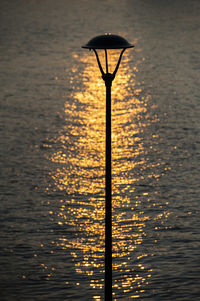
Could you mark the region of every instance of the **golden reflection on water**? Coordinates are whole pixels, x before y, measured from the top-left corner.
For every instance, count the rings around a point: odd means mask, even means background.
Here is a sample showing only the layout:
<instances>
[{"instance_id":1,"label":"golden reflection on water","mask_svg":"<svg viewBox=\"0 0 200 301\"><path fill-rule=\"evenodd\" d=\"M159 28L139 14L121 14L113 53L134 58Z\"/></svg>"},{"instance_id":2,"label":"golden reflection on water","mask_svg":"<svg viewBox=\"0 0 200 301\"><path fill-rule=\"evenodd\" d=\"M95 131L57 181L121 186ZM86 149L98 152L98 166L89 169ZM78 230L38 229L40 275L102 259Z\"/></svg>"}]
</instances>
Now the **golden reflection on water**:
<instances>
[{"instance_id":1,"label":"golden reflection on water","mask_svg":"<svg viewBox=\"0 0 200 301\"><path fill-rule=\"evenodd\" d=\"M100 76L95 57L84 52L83 57L77 58L86 64L83 74L84 89L75 93L73 97L73 103L67 100L65 106L66 128L61 131L59 136L53 139L53 143L61 145L52 155L50 161L57 163L57 170L51 174L54 181L55 190L65 191L68 198L60 200L60 208L55 212L48 212L57 216L59 226L77 230L77 237L67 237L63 234L56 242L57 246L71 253L74 259L75 270L77 274L84 274L90 276L90 286L95 289L103 289L104 283L104 207L105 199L104 195L105 135L105 86ZM146 222L150 219L141 211L134 211L140 201L136 198L130 199L135 190L134 185L140 180L139 176L134 176L135 170L148 165L140 133L148 123L142 122L147 111L147 97L143 98L141 89L134 89L135 83L133 73L138 72L136 67L132 70L127 70L129 57L127 52L112 87L113 108L112 117L113 201L113 289L117 299L118 291L129 294L129 298L139 298L148 282L152 271L141 264L140 260L152 254L142 251L135 258L138 263L133 262L134 255L139 245L141 245L146 234ZM95 295L94 300L101 300L101 296ZM130 95L130 85L134 94ZM133 120L138 120L137 125Z\"/></svg>"}]
</instances>

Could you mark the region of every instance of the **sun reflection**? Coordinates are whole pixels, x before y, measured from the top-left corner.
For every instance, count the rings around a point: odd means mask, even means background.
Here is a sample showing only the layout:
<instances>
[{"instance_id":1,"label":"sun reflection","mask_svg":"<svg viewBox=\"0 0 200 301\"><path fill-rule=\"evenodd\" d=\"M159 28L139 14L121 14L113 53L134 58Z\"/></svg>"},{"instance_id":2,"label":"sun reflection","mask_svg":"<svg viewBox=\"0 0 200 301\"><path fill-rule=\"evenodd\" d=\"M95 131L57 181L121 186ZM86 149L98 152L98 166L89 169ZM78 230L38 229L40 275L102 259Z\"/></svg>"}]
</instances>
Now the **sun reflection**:
<instances>
[{"instance_id":1,"label":"sun reflection","mask_svg":"<svg viewBox=\"0 0 200 301\"><path fill-rule=\"evenodd\" d=\"M102 300L102 290L104 286L104 210L105 198L104 194L105 158L105 87L103 82L100 78L97 65L93 54L88 59L88 54L80 58L74 55L86 65L83 74L84 89L75 92L73 96L73 102L66 100L65 109L65 125L60 131L59 135L50 141L55 147L49 159L56 164L56 168L51 174L54 183L53 190L65 192L66 198L60 200L60 207L49 210L49 215L54 217L60 229L66 229L77 235L60 234L54 243L57 247L70 252L74 260L75 273L87 275L90 280L90 285L97 294L92 299L97 300ZM145 177L151 179L159 179L160 175L158 167L160 163L150 162L147 150L144 144L143 134L145 129L151 123L148 119L148 96L144 96L141 89L135 87L135 74L138 70L136 66L131 70L128 69L130 59L127 52L124 58L123 63L112 86L113 103L112 120L112 145L113 191L113 290L114 298L123 293L131 298L138 298L144 293L152 271L145 263L145 259L152 255L150 251L146 252L141 247L147 234L146 225L151 218L141 210L141 202L145 200L148 208L149 200L148 192L143 192L142 198L135 194L135 190L139 182L143 181ZM168 212L164 211L158 213L153 220L161 220L168 217ZM153 139L158 139L155 134Z\"/></svg>"}]
</instances>

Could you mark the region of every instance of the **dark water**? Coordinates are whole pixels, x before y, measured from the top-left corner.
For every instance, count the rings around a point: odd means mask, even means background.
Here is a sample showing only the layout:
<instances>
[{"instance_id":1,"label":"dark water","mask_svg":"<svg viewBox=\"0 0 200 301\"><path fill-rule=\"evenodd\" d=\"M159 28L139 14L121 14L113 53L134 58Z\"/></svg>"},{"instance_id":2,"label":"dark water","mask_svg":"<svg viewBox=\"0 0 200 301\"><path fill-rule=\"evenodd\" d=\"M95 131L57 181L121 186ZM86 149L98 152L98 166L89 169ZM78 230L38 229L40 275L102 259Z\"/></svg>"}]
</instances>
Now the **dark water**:
<instances>
[{"instance_id":1,"label":"dark water","mask_svg":"<svg viewBox=\"0 0 200 301\"><path fill-rule=\"evenodd\" d=\"M0 139L1 147L0 284L1 300L103 300L104 256L104 162L105 90L93 54L79 48L93 36L107 32L120 34L135 44L135 48L126 52L117 76L112 86L113 98L113 282L114 300L200 300L200 210L199 187L200 127L199 123L200 109L200 83L199 79L200 63L200 2L196 0L115 0L99 1L93 0L47 0L9 1L1 0L0 6L1 40L1 108Z\"/></svg>"}]
</instances>

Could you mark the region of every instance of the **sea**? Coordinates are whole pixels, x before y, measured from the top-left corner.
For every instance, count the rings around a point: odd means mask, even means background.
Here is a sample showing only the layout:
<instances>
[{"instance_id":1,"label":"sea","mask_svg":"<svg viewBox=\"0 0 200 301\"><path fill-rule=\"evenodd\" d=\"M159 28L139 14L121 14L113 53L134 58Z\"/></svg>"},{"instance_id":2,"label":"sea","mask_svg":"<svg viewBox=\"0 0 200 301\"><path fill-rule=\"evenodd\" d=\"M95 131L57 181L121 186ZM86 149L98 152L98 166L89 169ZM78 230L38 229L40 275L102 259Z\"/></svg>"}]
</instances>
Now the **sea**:
<instances>
[{"instance_id":1,"label":"sea","mask_svg":"<svg viewBox=\"0 0 200 301\"><path fill-rule=\"evenodd\" d=\"M200 300L200 83L200 0L195 0L0 0L0 154L1 158L0 179L0 301L27 301L104 300L105 193L105 87L93 51L80 48L92 38L106 33L119 34L135 46L125 51L120 67L112 86L112 204L113 274L112 285L113 300L182 301ZM119 50L109 52L109 70L113 70L119 55ZM104 54L100 51L101 61Z\"/></svg>"}]
</instances>

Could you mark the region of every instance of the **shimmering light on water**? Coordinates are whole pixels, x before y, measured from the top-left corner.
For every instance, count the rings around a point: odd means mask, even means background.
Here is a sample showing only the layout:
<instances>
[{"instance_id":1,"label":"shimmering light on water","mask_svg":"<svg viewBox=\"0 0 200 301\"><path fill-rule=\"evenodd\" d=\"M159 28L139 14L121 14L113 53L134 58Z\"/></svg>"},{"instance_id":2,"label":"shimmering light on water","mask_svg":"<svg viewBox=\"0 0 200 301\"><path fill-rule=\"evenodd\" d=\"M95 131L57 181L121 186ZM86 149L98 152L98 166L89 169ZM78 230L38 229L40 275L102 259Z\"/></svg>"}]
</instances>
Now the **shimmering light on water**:
<instances>
[{"instance_id":1,"label":"shimmering light on water","mask_svg":"<svg viewBox=\"0 0 200 301\"><path fill-rule=\"evenodd\" d=\"M48 158L58 166L56 170L51 175L54 181L55 190L63 190L72 195L71 199L60 200L60 207L58 211L49 211L51 215L57 216L57 222L60 227L75 227L79 234L77 238L66 239L65 235L58 237L56 241L56 246L70 252L74 259L74 269L77 274L87 274L90 279L90 285L95 291L102 290L104 286L104 215L105 198L104 194L105 136L105 87L103 82L100 78L99 73L94 55L84 54L77 58L85 63L85 69L83 73L84 90L74 94L74 103L65 102L65 119L71 121L71 125L61 130L61 136L53 137L50 142L55 144L59 142L62 146ZM130 77L129 62L129 55L127 51L122 66L113 84L112 91L113 98L112 125L112 133L113 185L113 295L117 297L124 293L131 298L137 298L145 292L152 270L140 260L153 255L152 250L145 250L141 249L146 232L146 222L150 220L149 216L137 208L142 201L149 203L148 192L143 194L144 200L138 200L138 196L134 194L135 186L145 174L138 175L137 170L151 169L147 177L158 179L161 175L154 169L163 162L155 163L148 162L148 154L144 147L141 134L144 130L153 121L149 121L147 111L148 95L142 95L142 90L135 88L134 76ZM155 219L162 219L165 213L160 213ZM113 61L117 61L118 55L113 53ZM139 71L135 65L134 72ZM157 202L152 206L159 206Z\"/></svg>"}]
</instances>

